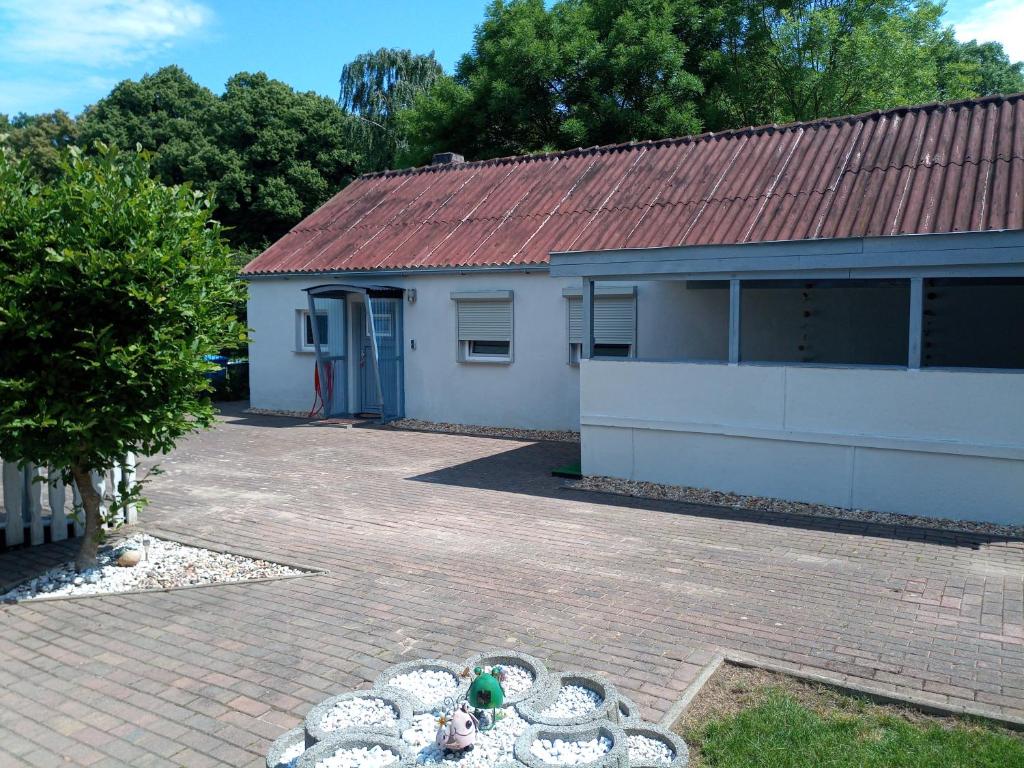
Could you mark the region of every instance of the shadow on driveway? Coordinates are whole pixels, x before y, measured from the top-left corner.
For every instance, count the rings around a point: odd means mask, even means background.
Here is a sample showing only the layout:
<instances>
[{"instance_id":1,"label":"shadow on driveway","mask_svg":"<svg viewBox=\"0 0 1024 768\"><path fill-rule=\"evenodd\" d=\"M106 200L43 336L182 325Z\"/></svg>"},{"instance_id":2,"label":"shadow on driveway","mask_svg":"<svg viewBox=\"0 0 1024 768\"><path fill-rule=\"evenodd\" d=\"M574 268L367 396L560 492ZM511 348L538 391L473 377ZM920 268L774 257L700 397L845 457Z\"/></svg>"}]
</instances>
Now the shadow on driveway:
<instances>
[{"instance_id":1,"label":"shadow on driveway","mask_svg":"<svg viewBox=\"0 0 1024 768\"><path fill-rule=\"evenodd\" d=\"M968 548L976 550L986 545L1024 541L1019 537L942 530L908 525L892 525L788 513L770 512L684 502L637 498L610 493L578 490L566 487L565 481L551 476L551 469L579 460L579 446L571 443L540 442L409 478L414 481L509 492L549 498L576 499L582 502L714 519L763 524L821 532L839 533Z\"/></svg>"}]
</instances>

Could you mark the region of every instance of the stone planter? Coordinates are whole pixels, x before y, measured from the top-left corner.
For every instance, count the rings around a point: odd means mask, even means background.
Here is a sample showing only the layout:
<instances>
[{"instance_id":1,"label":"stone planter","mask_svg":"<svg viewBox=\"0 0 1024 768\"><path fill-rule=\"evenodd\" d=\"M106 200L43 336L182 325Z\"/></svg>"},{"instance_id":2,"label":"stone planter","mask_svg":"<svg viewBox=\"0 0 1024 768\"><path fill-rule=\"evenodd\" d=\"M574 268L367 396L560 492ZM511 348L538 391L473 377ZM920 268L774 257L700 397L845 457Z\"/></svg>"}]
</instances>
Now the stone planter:
<instances>
[{"instance_id":1,"label":"stone planter","mask_svg":"<svg viewBox=\"0 0 1024 768\"><path fill-rule=\"evenodd\" d=\"M400 737L403 731L409 727L413 712L413 703L403 690L391 687L386 687L345 693L329 698L312 709L306 716L304 732L306 746L310 747L337 734L342 734L352 730L357 730L377 733L381 735ZM396 722L392 725L362 725L336 729L324 729L323 719L338 705L344 702L358 699L379 700L390 706L394 713Z\"/></svg>"},{"instance_id":2,"label":"stone planter","mask_svg":"<svg viewBox=\"0 0 1024 768\"><path fill-rule=\"evenodd\" d=\"M472 672L476 667L502 665L520 667L527 670L534 679L533 685L525 691L512 695L506 695L504 705L509 706L542 695L547 689L550 684L550 678L547 668L539 659L526 654L505 650L492 650L476 654L468 659L464 665Z\"/></svg>"},{"instance_id":3,"label":"stone planter","mask_svg":"<svg viewBox=\"0 0 1024 768\"><path fill-rule=\"evenodd\" d=\"M672 751L673 757L669 763L652 760L647 760L630 758L630 768L686 768L689 764L688 747L682 738L668 730L656 725L637 721L623 726L627 739L627 755L628 753L628 736L641 736L662 742Z\"/></svg>"},{"instance_id":4,"label":"stone planter","mask_svg":"<svg viewBox=\"0 0 1024 768\"><path fill-rule=\"evenodd\" d=\"M317 768L317 763L333 756L339 751L348 749L380 747L396 754L396 760L388 764L387 768L414 768L415 760L406 744L399 738L380 734L370 731L358 731L352 730L330 736L305 752L297 764L297 768Z\"/></svg>"},{"instance_id":5,"label":"stone planter","mask_svg":"<svg viewBox=\"0 0 1024 768\"><path fill-rule=\"evenodd\" d=\"M531 724L556 725L579 725L600 720L616 721L618 710L618 694L612 683L601 675L575 672L549 674L549 683L546 690L540 695L517 703L516 708L521 717ZM597 693L603 700L601 705L586 714L563 717L544 713L557 700L560 688L568 685L576 685L587 688Z\"/></svg>"},{"instance_id":6,"label":"stone planter","mask_svg":"<svg viewBox=\"0 0 1024 768\"><path fill-rule=\"evenodd\" d=\"M304 751L306 749L304 728L295 728L285 733L273 742L267 754L266 763L267 768L285 768L290 762L286 763L283 758L288 753L297 745L302 745Z\"/></svg>"},{"instance_id":7,"label":"stone planter","mask_svg":"<svg viewBox=\"0 0 1024 768\"><path fill-rule=\"evenodd\" d=\"M404 694L410 702L413 708L413 715L424 714L440 707L453 706L465 696L470 684L470 679L461 677L462 668L447 661L432 659L421 659L395 665L384 670L378 677L375 683L374 689L378 690L388 687L398 687ZM399 686L392 686L392 680L397 677L418 670L428 670L445 672L451 674L457 685L456 689L439 701L423 701L419 696ZM446 701L450 698L451 702Z\"/></svg>"},{"instance_id":8,"label":"stone planter","mask_svg":"<svg viewBox=\"0 0 1024 768\"><path fill-rule=\"evenodd\" d=\"M641 719L638 706L629 698L619 693L617 707L612 713L611 719L621 725L634 722L639 722Z\"/></svg>"},{"instance_id":9,"label":"stone planter","mask_svg":"<svg viewBox=\"0 0 1024 768\"><path fill-rule=\"evenodd\" d=\"M534 725L529 728L517 739L514 753L517 760L529 768L551 768L560 764L548 762L534 755L531 750L533 743L538 740L589 741L603 736L613 742L610 751L591 761L584 763L574 763L579 768L629 768L626 735L620 727L610 722L603 721L579 725Z\"/></svg>"}]
</instances>

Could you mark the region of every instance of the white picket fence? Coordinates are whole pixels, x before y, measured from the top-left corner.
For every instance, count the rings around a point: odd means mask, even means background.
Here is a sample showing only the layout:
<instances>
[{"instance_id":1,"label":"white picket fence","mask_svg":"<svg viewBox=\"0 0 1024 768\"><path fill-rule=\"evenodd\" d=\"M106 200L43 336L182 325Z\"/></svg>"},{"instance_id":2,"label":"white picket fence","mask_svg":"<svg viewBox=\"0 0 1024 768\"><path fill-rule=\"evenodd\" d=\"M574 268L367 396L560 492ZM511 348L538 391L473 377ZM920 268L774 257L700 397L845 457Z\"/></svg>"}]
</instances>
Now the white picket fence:
<instances>
[{"instance_id":1,"label":"white picket fence","mask_svg":"<svg viewBox=\"0 0 1024 768\"><path fill-rule=\"evenodd\" d=\"M8 547L25 544L25 529L28 529L28 545L44 544L46 527L50 528L52 542L68 538L69 521L73 523L74 536L80 536L83 531L82 503L78 488L73 484L69 495L58 470L29 464L19 469L17 462L4 460L2 471L2 506L0 510L0 529L3 533L4 544ZM103 500L104 510L118 500L121 481L125 479L130 485L134 480L136 466L134 454L128 454L118 466L103 474L93 472L91 476L93 487ZM118 522L135 523L137 518L136 506L132 504L118 514Z\"/></svg>"}]
</instances>

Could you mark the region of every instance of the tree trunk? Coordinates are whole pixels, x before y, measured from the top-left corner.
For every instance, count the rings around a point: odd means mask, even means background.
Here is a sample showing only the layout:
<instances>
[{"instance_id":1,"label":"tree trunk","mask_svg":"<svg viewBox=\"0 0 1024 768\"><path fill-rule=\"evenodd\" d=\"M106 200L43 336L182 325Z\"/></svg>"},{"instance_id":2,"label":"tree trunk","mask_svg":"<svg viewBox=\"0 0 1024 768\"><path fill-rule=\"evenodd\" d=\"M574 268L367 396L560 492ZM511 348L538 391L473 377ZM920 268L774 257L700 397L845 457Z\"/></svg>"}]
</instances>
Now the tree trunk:
<instances>
[{"instance_id":1,"label":"tree trunk","mask_svg":"<svg viewBox=\"0 0 1024 768\"><path fill-rule=\"evenodd\" d=\"M89 471L76 464L72 466L71 471L82 501L85 520L84 532L81 538L79 551L75 561L76 571L82 572L97 565L97 552L100 539L102 522L100 516L101 499L93 485L91 475Z\"/></svg>"}]
</instances>

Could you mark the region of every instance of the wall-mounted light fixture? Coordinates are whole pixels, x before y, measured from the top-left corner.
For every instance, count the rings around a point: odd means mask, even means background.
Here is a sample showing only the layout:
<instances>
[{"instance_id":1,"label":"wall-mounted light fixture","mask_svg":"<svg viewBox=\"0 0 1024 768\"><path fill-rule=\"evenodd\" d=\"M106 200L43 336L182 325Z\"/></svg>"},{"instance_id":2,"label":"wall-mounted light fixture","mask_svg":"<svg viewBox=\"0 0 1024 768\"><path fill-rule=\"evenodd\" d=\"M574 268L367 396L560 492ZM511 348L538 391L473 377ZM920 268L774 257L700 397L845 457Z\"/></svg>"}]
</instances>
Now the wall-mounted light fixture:
<instances>
[{"instance_id":1,"label":"wall-mounted light fixture","mask_svg":"<svg viewBox=\"0 0 1024 768\"><path fill-rule=\"evenodd\" d=\"M414 287L410 289L407 289L406 293L407 299L410 304L415 303L417 298L417 291Z\"/></svg>"}]
</instances>

